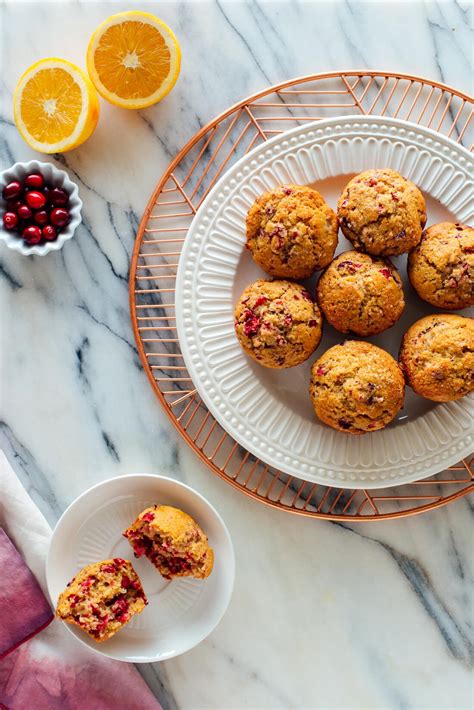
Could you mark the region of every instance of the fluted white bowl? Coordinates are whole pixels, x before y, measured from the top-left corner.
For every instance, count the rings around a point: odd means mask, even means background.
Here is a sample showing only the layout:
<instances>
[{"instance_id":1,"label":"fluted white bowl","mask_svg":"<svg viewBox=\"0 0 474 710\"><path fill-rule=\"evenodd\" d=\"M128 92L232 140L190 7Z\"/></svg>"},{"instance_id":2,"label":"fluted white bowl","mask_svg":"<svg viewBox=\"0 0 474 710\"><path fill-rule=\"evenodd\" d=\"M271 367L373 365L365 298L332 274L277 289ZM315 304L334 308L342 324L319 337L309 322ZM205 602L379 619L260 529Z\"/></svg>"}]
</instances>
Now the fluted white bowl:
<instances>
[{"instance_id":1,"label":"fluted white bowl","mask_svg":"<svg viewBox=\"0 0 474 710\"><path fill-rule=\"evenodd\" d=\"M40 162L35 160L24 163L19 162L0 173L0 193L5 185L15 180L22 182L28 174L39 172L51 186L63 188L69 194L69 204L68 209L71 218L68 224L60 231L56 240L39 245L29 246L17 232L6 230L0 221L0 237L6 244L10 248L17 251L26 256L33 255L43 256L51 252L60 250L65 242L72 238L76 229L82 221L81 214L82 204L77 185L71 181L66 172L57 168L53 164ZM2 214L5 210L5 202L0 196L0 203Z\"/></svg>"}]
</instances>

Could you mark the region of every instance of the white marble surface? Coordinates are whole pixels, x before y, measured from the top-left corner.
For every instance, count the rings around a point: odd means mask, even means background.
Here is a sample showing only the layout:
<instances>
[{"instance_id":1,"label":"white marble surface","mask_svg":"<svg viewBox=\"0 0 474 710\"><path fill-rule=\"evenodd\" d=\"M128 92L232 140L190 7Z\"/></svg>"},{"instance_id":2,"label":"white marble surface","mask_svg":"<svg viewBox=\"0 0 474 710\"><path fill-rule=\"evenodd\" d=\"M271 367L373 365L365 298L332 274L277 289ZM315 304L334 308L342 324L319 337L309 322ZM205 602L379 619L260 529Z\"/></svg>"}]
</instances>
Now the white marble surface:
<instances>
[{"instance_id":1,"label":"white marble surface","mask_svg":"<svg viewBox=\"0 0 474 710\"><path fill-rule=\"evenodd\" d=\"M182 75L172 94L160 105L139 113L121 111L103 103L99 128L87 144L58 160L79 183L85 219L75 238L57 254L29 259L0 247L1 367L1 443L19 476L52 524L70 501L90 485L114 475L136 471L165 473L187 482L205 494L224 516L234 540L237 556L237 580L230 608L216 631L196 649L175 660L140 668L165 709L290 708L469 708L473 702L472 665L473 588L472 501L465 499L431 514L394 523L342 526L287 516L252 502L212 475L177 437L155 398L139 362L129 322L127 280L130 255L139 218L153 186L174 153L202 125L231 103L259 88L298 75L340 68L379 68L422 75L471 90L469 2L357 2L139 3L2 3L0 154L2 166L37 156L22 141L11 120L11 93L19 75L31 62L48 55L62 56L83 65L88 36L106 15L135 6L157 13L175 29L183 48Z\"/></svg>"}]
</instances>

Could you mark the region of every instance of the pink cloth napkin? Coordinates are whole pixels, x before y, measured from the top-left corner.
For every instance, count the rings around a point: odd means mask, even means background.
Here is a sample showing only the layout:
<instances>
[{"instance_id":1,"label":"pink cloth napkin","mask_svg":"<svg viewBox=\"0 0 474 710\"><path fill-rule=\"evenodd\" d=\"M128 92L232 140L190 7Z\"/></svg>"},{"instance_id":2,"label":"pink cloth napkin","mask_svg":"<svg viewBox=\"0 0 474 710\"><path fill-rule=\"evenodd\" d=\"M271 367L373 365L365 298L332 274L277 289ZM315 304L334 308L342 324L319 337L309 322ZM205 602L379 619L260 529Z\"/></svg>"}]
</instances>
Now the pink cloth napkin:
<instances>
[{"instance_id":1,"label":"pink cloth napkin","mask_svg":"<svg viewBox=\"0 0 474 710\"><path fill-rule=\"evenodd\" d=\"M51 607L34 576L2 528L0 530L0 660L27 640L46 627L55 618Z\"/></svg>"},{"instance_id":2,"label":"pink cloth napkin","mask_svg":"<svg viewBox=\"0 0 474 710\"><path fill-rule=\"evenodd\" d=\"M38 608L33 610L21 629L16 625L12 638L13 643L20 642L20 646L0 660L0 710L25 710L31 708L40 710L158 710L162 707L154 697L133 665L117 662L98 656L77 642L57 619L24 643L25 637L37 630L42 617L47 624L48 614L43 593L47 595L44 566L51 533L50 527L20 483L8 463L4 454L0 450L0 523L20 555L16 560L10 545L0 538L1 548L11 569L21 569L22 578L30 590L29 600L34 597ZM13 629L9 620L5 621L4 612L0 601L0 641ZM3 558L0 550L0 569L3 569ZM35 577L30 576L29 569Z\"/></svg>"}]
</instances>

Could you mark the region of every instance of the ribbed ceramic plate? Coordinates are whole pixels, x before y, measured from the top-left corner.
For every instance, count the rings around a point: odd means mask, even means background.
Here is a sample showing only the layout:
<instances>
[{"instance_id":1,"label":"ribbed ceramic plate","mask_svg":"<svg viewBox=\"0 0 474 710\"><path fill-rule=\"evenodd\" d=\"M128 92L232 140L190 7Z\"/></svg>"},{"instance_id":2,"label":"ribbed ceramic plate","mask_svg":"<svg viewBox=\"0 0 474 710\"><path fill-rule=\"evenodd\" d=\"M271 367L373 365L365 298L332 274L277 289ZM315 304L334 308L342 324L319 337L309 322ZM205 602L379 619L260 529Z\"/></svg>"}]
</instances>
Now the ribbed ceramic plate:
<instances>
[{"instance_id":1,"label":"ribbed ceramic plate","mask_svg":"<svg viewBox=\"0 0 474 710\"><path fill-rule=\"evenodd\" d=\"M306 480L328 485L355 488L373 488L409 482L436 473L470 453L473 446L474 397L468 397L456 402L438 404L419 398L407 389L405 408L386 430L355 437L334 431L315 419L308 393L310 367L315 357L300 366L282 371L265 369L245 356L238 343L233 328L233 309L240 292L255 279L265 277L245 248L245 219L248 208L261 192L287 182L311 185L319 190L334 209L343 186L353 174L369 168L391 167L415 182L423 191L427 202L428 225L444 220L472 222L472 157L466 149L428 129L396 119L345 117L316 122L276 137L245 156L221 178L204 202L191 225L180 257L176 288L176 313L179 338L186 364L193 381L210 411L232 437L267 464ZM419 299L408 284L405 255L393 260L404 280L407 307L399 323L381 335L368 339L397 356L401 337L412 322L435 310ZM316 356L345 337L327 325ZM340 233L338 253L351 247ZM306 284L313 294L316 278Z\"/></svg>"},{"instance_id":2,"label":"ribbed ceramic plate","mask_svg":"<svg viewBox=\"0 0 474 710\"><path fill-rule=\"evenodd\" d=\"M142 613L136 616L110 640L97 644L75 626L66 625L74 635L93 650L118 660L133 662L152 662L167 659L189 650L209 634L219 621L229 603L234 579L234 554L229 534L217 511L198 493L178 481L154 475L133 474L108 480L88 490L72 503L60 519L54 530L47 561L47 582L53 606L69 580L85 565L114 557L129 558L140 578L149 603ZM165 504L177 507L190 514L201 526L208 536L215 558L213 571L207 579L178 578L171 581L166 581L146 558L135 559L131 547L122 534L142 510L154 504Z\"/></svg>"}]
</instances>

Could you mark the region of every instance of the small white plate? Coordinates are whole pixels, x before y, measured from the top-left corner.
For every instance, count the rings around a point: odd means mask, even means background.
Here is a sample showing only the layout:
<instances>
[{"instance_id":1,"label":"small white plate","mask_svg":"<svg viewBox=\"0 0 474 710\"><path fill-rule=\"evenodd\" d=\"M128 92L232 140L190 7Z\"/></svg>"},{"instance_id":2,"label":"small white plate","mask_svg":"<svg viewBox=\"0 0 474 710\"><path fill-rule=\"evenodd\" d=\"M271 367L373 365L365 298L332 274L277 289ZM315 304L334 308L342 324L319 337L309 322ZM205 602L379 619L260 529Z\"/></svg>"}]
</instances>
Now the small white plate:
<instances>
[{"instance_id":1,"label":"small white plate","mask_svg":"<svg viewBox=\"0 0 474 710\"><path fill-rule=\"evenodd\" d=\"M269 278L253 261L245 245L245 217L257 195L282 183L310 184L320 191L333 209L344 186L352 175L370 168L390 167L412 180L422 189L427 201L428 225L442 221L472 221L472 157L466 149L429 129L396 119L354 116L324 120L291 130L259 146L235 164L214 186L193 220L180 256L176 285L176 312L179 340L187 369L204 402L223 428L238 442L265 463L306 480L331 486L362 488L394 486L437 473L473 451L474 396L468 396L456 402L437 404L416 396L408 387L404 408L386 429L357 437L334 431L315 418L308 392L311 363L329 347L348 338L324 323L323 338L314 356L300 366L281 371L264 368L244 354L235 335L233 313L237 298L245 287L257 278ZM415 320L437 310L419 299L409 284L406 272L406 255L392 259L403 278L407 306L398 324L376 337L366 338L397 357L402 335ZM338 252L352 248L340 233ZM305 283L314 295L316 277Z\"/></svg>"},{"instance_id":2,"label":"small white plate","mask_svg":"<svg viewBox=\"0 0 474 710\"><path fill-rule=\"evenodd\" d=\"M110 479L91 488L78 497L65 511L54 529L46 565L47 585L52 602L55 607L59 596L76 572L87 564L115 557L121 557L131 561L142 582L149 604L142 613L136 616L110 640L98 644L75 626L65 624L69 631L92 650L114 659L136 663L161 661L178 655L192 648L209 635L222 618L231 598L235 572L234 551L229 533L222 519L213 506L198 493L186 485L169 478L146 474L133 474ZM166 504L182 509L195 519L207 535L215 556L213 571L207 579L180 578L170 581L165 580L146 558L135 559L131 547L122 534L143 509L154 504Z\"/></svg>"}]
</instances>

